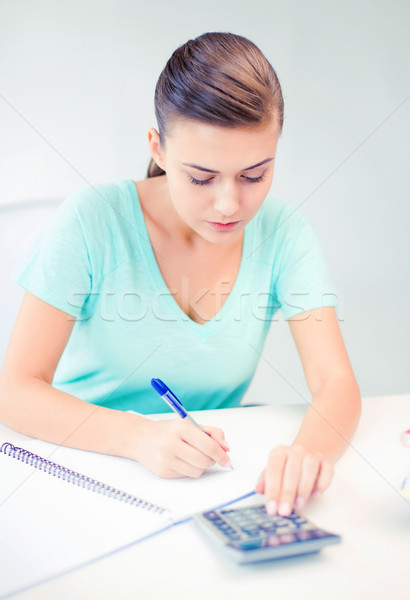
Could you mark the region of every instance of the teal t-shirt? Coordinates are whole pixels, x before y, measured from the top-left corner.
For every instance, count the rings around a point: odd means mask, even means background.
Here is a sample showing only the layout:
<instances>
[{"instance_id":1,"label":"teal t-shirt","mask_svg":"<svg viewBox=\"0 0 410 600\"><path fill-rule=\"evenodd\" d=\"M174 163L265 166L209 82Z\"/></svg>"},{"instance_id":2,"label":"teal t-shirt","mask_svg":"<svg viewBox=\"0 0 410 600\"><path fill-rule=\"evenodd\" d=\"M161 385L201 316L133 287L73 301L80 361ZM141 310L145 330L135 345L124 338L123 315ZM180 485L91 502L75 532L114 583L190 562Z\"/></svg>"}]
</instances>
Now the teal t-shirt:
<instances>
[{"instance_id":1,"label":"teal t-shirt","mask_svg":"<svg viewBox=\"0 0 410 600\"><path fill-rule=\"evenodd\" d=\"M266 199L259 212L245 228L241 265L232 291L214 318L202 325L191 320L181 309L165 284L150 242L136 188L132 179L112 183L81 187L64 200L16 274L16 281L34 295L75 318L73 330L56 370L52 386L95 404L121 410L134 410L145 414L169 411L168 407L150 385L151 378L159 377L181 398L187 410L237 407L254 374L272 318L280 308L286 319L313 308L336 305L320 245L306 218L290 205L273 199Z\"/></svg>"}]
</instances>

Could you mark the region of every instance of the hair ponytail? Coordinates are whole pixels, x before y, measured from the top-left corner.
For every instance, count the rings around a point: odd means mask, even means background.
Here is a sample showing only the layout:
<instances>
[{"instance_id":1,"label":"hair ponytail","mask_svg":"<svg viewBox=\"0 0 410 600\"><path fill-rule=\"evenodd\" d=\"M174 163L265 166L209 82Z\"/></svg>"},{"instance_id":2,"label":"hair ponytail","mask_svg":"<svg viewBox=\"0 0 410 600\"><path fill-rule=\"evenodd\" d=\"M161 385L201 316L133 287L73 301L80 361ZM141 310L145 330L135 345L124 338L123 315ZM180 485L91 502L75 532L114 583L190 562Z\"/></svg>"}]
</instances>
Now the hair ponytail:
<instances>
[{"instance_id":1,"label":"hair ponytail","mask_svg":"<svg viewBox=\"0 0 410 600\"><path fill-rule=\"evenodd\" d=\"M189 40L174 51L160 75L155 90L155 109L161 142L163 143L174 119L178 117L226 127L256 126L276 117L280 133L283 127L284 113L284 103L280 84L275 71L267 59L255 44L246 38L235 34L214 32L203 34L195 39ZM152 159L147 170L147 177L155 177L165 173Z\"/></svg>"},{"instance_id":2,"label":"hair ponytail","mask_svg":"<svg viewBox=\"0 0 410 600\"><path fill-rule=\"evenodd\" d=\"M165 171L159 167L155 161L151 158L150 162L149 163L147 171L146 178L150 178L159 176L165 174Z\"/></svg>"}]
</instances>

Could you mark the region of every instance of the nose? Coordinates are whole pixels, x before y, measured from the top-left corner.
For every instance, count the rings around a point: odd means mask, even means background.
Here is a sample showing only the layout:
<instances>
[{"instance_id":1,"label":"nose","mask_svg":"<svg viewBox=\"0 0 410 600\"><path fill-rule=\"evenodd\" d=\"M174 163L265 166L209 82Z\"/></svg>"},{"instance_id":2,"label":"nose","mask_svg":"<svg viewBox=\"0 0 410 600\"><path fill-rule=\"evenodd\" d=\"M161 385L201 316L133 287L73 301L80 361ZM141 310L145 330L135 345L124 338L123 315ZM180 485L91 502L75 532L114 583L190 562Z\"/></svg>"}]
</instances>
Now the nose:
<instances>
[{"instance_id":1,"label":"nose","mask_svg":"<svg viewBox=\"0 0 410 600\"><path fill-rule=\"evenodd\" d=\"M215 195L213 205L214 209L225 217L230 217L236 213L239 207L239 202L238 193L234 185L225 185L219 187L221 188L215 191Z\"/></svg>"}]
</instances>

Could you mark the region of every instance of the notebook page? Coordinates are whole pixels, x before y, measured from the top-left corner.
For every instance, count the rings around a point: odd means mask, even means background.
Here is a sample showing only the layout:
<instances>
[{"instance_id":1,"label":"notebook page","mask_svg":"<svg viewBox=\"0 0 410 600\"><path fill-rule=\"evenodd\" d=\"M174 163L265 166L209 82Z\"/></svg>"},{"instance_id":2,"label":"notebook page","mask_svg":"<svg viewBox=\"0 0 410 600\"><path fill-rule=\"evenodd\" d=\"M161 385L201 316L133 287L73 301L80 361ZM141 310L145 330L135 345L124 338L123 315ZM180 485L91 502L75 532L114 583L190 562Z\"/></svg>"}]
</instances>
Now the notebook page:
<instances>
[{"instance_id":1,"label":"notebook page","mask_svg":"<svg viewBox=\"0 0 410 600\"><path fill-rule=\"evenodd\" d=\"M63 481L0 453L0 562L2 575L0 579L0 596L44 580L131 543L171 523L169 514L161 517ZM158 477L136 462L131 460L57 446L27 437L0 426L0 444L8 441L50 460L170 510L174 520L229 502L253 490L258 476L265 464L270 449L277 443L289 443L291 437L297 430L301 415L296 414L294 423L289 427L289 408L284 422L276 417L275 422L259 418L257 410L236 409L228 411L203 411L207 414L194 413L199 422L222 427L231 447L230 456L234 467L233 471L216 466L208 470L198 479L165 480Z\"/></svg>"},{"instance_id":2,"label":"notebook page","mask_svg":"<svg viewBox=\"0 0 410 600\"><path fill-rule=\"evenodd\" d=\"M208 423L222 428L231 449L228 454L234 467L233 471L216 465L204 473L200 479L171 480L167 490L167 498L168 504L176 514L181 516L203 511L227 503L248 493L254 491L257 480L267 461L270 450L279 443L289 443L296 434L303 414L296 411L294 423L289 420L289 411L283 415L284 419L279 418L271 421L265 417L261 419L257 409L248 410L239 408L228 412L223 411L219 414L215 411L195 413L195 419L201 423ZM152 489L152 498L159 499L161 495Z\"/></svg>"},{"instance_id":3,"label":"notebook page","mask_svg":"<svg viewBox=\"0 0 410 600\"><path fill-rule=\"evenodd\" d=\"M26 465L0 452L0 471L1 475L0 492L0 596L25 587L82 564L132 542L168 525L169 515L158 515L84 489Z\"/></svg>"},{"instance_id":4,"label":"notebook page","mask_svg":"<svg viewBox=\"0 0 410 600\"><path fill-rule=\"evenodd\" d=\"M296 412L294 421L289 419L289 406L283 419L280 418L280 411L275 410L275 420L260 419L257 409L232 409L228 411L204 411L193 413L199 422L221 427L231 448L229 455L234 466L233 470L215 466L208 470L198 479L183 478L179 479L162 479L141 465L132 460L62 447L58 447L39 440L27 439L20 443L24 448L81 473L169 509L177 519L226 503L253 490L259 474L265 465L270 449L278 443L288 443L297 431L301 416L300 410ZM152 418L173 418L173 415L156 415ZM8 441L18 444L18 440L9 439Z\"/></svg>"}]
</instances>

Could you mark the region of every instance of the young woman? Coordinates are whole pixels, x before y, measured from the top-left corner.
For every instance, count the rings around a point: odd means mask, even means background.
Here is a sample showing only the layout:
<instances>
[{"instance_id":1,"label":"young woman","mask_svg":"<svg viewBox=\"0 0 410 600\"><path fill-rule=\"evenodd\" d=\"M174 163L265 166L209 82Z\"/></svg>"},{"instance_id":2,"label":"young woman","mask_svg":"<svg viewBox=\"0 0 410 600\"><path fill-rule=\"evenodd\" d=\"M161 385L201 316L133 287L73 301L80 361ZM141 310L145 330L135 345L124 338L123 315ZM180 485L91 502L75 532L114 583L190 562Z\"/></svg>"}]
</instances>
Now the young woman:
<instances>
[{"instance_id":1,"label":"young woman","mask_svg":"<svg viewBox=\"0 0 410 600\"><path fill-rule=\"evenodd\" d=\"M286 515L329 486L336 460L343 453L359 421L360 393L342 341L320 247L306 219L288 205L267 197L272 181L278 140L283 124L283 99L277 74L258 48L246 38L226 33L206 33L174 51L159 78L154 97L159 130L151 128L147 134L152 158L145 180L82 187L65 200L19 273L18 282L27 290L13 330L0 378L0 417L5 424L26 434L58 444L135 459L162 477L198 477L212 464L229 465L229 448L220 429L205 426L209 436L180 418L157 422L125 411L132 410L145 414L164 411L166 407L150 386L151 377L160 377L182 397L187 410L238 406L254 374L273 315L280 308L288 319L313 399L295 441L289 446L273 447L255 490L265 494L267 511Z\"/></svg>"}]
</instances>

